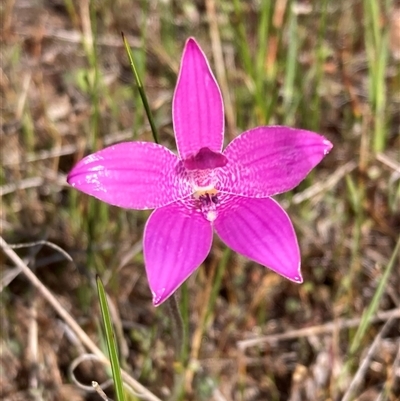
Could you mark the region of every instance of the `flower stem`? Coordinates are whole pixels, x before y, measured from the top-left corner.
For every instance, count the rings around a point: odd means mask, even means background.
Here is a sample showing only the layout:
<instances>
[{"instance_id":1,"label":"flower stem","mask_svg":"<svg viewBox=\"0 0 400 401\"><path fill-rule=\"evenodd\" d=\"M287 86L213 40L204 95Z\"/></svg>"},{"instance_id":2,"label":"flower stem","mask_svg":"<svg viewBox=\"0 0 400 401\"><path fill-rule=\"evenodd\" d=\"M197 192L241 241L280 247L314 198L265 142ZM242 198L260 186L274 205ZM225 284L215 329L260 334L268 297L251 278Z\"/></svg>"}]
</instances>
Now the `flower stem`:
<instances>
[{"instance_id":1,"label":"flower stem","mask_svg":"<svg viewBox=\"0 0 400 401\"><path fill-rule=\"evenodd\" d=\"M135 79L142 101L144 107L149 121L153 136L155 142L158 144L159 142L157 130L155 124L147 98L144 88L143 84L138 73L130 47L126 38L124 34L121 32L122 37L127 54L130 62Z\"/></svg>"},{"instance_id":2,"label":"flower stem","mask_svg":"<svg viewBox=\"0 0 400 401\"><path fill-rule=\"evenodd\" d=\"M166 301L168 308L169 312L172 322L172 333L174 338L175 344L176 359L181 359L184 351L184 347L186 336L186 332L183 321L177 298L175 293Z\"/></svg>"},{"instance_id":3,"label":"flower stem","mask_svg":"<svg viewBox=\"0 0 400 401\"><path fill-rule=\"evenodd\" d=\"M188 326L186 316L183 317L176 294L174 293L166 302L172 323L171 331L175 342L175 361L180 363L178 368L174 374L174 385L169 400L178 401L182 401L184 394L184 374L188 353L188 338L186 329ZM185 309L185 301L186 303L185 296L182 298L184 311Z\"/></svg>"}]
</instances>

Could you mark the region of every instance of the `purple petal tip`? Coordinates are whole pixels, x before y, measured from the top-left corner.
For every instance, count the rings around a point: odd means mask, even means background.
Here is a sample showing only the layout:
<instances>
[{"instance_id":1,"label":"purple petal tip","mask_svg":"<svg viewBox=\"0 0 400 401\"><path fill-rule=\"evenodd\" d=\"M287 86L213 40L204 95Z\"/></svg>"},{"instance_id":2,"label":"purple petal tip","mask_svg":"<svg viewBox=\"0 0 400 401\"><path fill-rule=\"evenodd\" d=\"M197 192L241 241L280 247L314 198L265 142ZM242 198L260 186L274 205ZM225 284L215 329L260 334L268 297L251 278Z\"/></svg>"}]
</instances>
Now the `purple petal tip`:
<instances>
[{"instance_id":1,"label":"purple petal tip","mask_svg":"<svg viewBox=\"0 0 400 401\"><path fill-rule=\"evenodd\" d=\"M152 291L153 301L153 306L157 307L158 306L166 300L166 298L163 298L163 294L165 293L165 288L163 288L163 289L157 292Z\"/></svg>"},{"instance_id":2,"label":"purple petal tip","mask_svg":"<svg viewBox=\"0 0 400 401\"><path fill-rule=\"evenodd\" d=\"M324 155L327 155L333 147L333 144L328 140L324 138L323 140L323 144L325 145L324 151Z\"/></svg>"},{"instance_id":3,"label":"purple petal tip","mask_svg":"<svg viewBox=\"0 0 400 401\"><path fill-rule=\"evenodd\" d=\"M299 284L303 283L303 278L300 271L300 265L297 274L293 276L287 275L287 278L292 281Z\"/></svg>"}]
</instances>

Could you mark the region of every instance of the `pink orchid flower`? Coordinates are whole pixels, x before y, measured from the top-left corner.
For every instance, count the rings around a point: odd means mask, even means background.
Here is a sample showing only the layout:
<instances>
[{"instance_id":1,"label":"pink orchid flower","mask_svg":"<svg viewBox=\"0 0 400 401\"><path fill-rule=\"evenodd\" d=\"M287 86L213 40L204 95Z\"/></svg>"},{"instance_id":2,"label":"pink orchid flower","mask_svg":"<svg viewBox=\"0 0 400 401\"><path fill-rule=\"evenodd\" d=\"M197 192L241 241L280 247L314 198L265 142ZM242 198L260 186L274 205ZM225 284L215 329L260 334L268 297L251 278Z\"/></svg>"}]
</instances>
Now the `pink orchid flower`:
<instances>
[{"instance_id":1,"label":"pink orchid flower","mask_svg":"<svg viewBox=\"0 0 400 401\"><path fill-rule=\"evenodd\" d=\"M210 252L214 229L225 244L235 251L256 262L297 283L302 283L299 246L293 226L287 214L271 196L288 191L298 185L332 148L332 144L323 137L313 132L281 126L263 126L246 131L236 138L223 150L224 130L224 111L221 93L204 53L193 38L188 38L182 57L179 75L173 99L172 116L178 152L178 156L162 145L148 142L127 142L114 145L87 156L76 165L68 176L68 182L74 187L109 204L130 209L154 209L145 226L143 244L145 267L155 307L165 301L202 263Z\"/></svg>"}]
</instances>

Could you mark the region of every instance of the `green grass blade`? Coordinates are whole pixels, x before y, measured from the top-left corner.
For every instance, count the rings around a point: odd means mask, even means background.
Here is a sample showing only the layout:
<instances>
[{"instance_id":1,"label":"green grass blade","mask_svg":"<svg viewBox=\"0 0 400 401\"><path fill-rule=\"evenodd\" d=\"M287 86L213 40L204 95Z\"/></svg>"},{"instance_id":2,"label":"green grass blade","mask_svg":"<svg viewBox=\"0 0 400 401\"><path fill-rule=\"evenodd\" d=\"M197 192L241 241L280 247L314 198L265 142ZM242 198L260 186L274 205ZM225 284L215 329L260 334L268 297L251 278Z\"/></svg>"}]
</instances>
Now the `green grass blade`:
<instances>
[{"instance_id":1,"label":"green grass blade","mask_svg":"<svg viewBox=\"0 0 400 401\"><path fill-rule=\"evenodd\" d=\"M217 298L219 291L220 291L223 275L227 266L229 258L231 254L231 250L229 248L225 248L222 258L219 263L217 268L216 275L214 279L214 282L211 293L207 312L205 320L206 325L210 317L214 308Z\"/></svg>"},{"instance_id":2,"label":"green grass blade","mask_svg":"<svg viewBox=\"0 0 400 401\"><path fill-rule=\"evenodd\" d=\"M260 22L258 28L257 36L258 42L258 48L256 58L256 79L258 86L264 80L265 76L265 60L267 51L268 41L270 30L270 24L271 16L273 8L273 3L267 0L262 0L260 7Z\"/></svg>"},{"instance_id":3,"label":"green grass blade","mask_svg":"<svg viewBox=\"0 0 400 401\"><path fill-rule=\"evenodd\" d=\"M315 131L318 131L320 127L321 109L321 95L320 90L322 86L324 71L324 63L326 56L326 52L324 43L324 39L326 35L327 23L327 17L328 1L324 0L321 3L321 15L318 32L315 55L316 62L315 63L315 76L314 81L315 89L312 101L312 108L311 106L312 114L311 124L310 128Z\"/></svg>"},{"instance_id":4,"label":"green grass blade","mask_svg":"<svg viewBox=\"0 0 400 401\"><path fill-rule=\"evenodd\" d=\"M293 12L293 8L290 7L288 27L288 34L290 39L288 44L287 55L287 60L285 64L285 75L283 91L283 103L285 115L285 123L292 126L295 122L295 114L296 108L294 99L296 95L296 89L295 85L296 75L296 71L298 68L297 62L299 45L299 36L298 32L297 15Z\"/></svg>"},{"instance_id":5,"label":"green grass blade","mask_svg":"<svg viewBox=\"0 0 400 401\"><path fill-rule=\"evenodd\" d=\"M389 48L388 50L389 34L388 27L384 25L380 28L381 15L389 12L388 5L381 4L373 0L364 0L364 28L365 44L368 61L369 76L368 87L369 91L368 95L373 117L373 150L376 152L381 152L385 150L387 140L386 117L387 89L386 76L387 65L389 58Z\"/></svg>"},{"instance_id":6,"label":"green grass blade","mask_svg":"<svg viewBox=\"0 0 400 401\"><path fill-rule=\"evenodd\" d=\"M238 40L238 50L245 69L248 76L254 79L254 72L253 63L246 34L246 31L244 23L244 18L242 12L241 2L238 0L234 0L233 4L234 6L236 20L234 24L233 23L233 28L236 29L236 33Z\"/></svg>"},{"instance_id":7,"label":"green grass blade","mask_svg":"<svg viewBox=\"0 0 400 401\"><path fill-rule=\"evenodd\" d=\"M147 117L149 121L153 136L154 140L157 144L159 143L158 134L156 127L147 98L142 81L141 80L136 67L131 49L123 33L121 33L125 48L130 62L136 83L142 100L143 105L145 109Z\"/></svg>"},{"instance_id":8,"label":"green grass blade","mask_svg":"<svg viewBox=\"0 0 400 401\"><path fill-rule=\"evenodd\" d=\"M113 329L108 305L107 301L107 297L101 280L97 275L97 286L101 311L105 332L107 346L109 354L114 385L117 401L125 401L125 398L118 355L117 346L115 339L115 334Z\"/></svg>"},{"instance_id":9,"label":"green grass blade","mask_svg":"<svg viewBox=\"0 0 400 401\"><path fill-rule=\"evenodd\" d=\"M375 314L378 309L379 303L381 298L383 294L394 265L400 248L400 239L399 239L393 252L391 258L381 279L374 295L370 304L364 313L362 320L350 347L350 353L352 354L357 351L361 341L367 330L370 325L371 318Z\"/></svg>"},{"instance_id":10,"label":"green grass blade","mask_svg":"<svg viewBox=\"0 0 400 401\"><path fill-rule=\"evenodd\" d=\"M189 330L190 319L189 296L189 292L188 287L186 282L184 282L181 287L181 295L180 308L184 327L185 333L183 341L183 352L181 356L181 363L185 366L188 360L189 355L190 351Z\"/></svg>"}]
</instances>

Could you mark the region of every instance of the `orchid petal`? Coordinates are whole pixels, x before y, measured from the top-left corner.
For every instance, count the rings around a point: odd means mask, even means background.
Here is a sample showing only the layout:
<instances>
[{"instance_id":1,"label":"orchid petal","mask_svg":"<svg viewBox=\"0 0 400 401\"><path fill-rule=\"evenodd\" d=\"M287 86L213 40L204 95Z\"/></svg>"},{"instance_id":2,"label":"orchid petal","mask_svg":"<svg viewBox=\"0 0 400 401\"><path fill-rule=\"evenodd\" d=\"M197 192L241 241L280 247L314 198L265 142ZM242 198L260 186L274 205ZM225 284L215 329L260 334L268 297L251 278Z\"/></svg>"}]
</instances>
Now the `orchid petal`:
<instances>
[{"instance_id":1,"label":"orchid petal","mask_svg":"<svg viewBox=\"0 0 400 401\"><path fill-rule=\"evenodd\" d=\"M173 122L178 151L182 160L195 155L203 148L208 148L216 153L222 150L224 127L224 114L222 98L220 90L206 58L200 47L192 37L186 43L182 58L180 70L173 100Z\"/></svg>"},{"instance_id":2,"label":"orchid petal","mask_svg":"<svg viewBox=\"0 0 400 401\"><path fill-rule=\"evenodd\" d=\"M332 144L323 137L313 132L281 126L271 126L267 127L259 127L245 132L233 140L227 147L223 153L228 160L227 165L219 170L220 191L238 195L253 197L267 197L290 190L299 184L307 175L323 158L332 148Z\"/></svg>"},{"instance_id":3,"label":"orchid petal","mask_svg":"<svg viewBox=\"0 0 400 401\"><path fill-rule=\"evenodd\" d=\"M183 169L182 163L173 153L163 146L148 142L127 142L114 145L99 151L84 158L73 168L68 177L69 184L83 192L115 206L132 209L149 209L164 206L188 195L192 189L179 178L180 169Z\"/></svg>"},{"instance_id":4,"label":"orchid petal","mask_svg":"<svg viewBox=\"0 0 400 401\"><path fill-rule=\"evenodd\" d=\"M265 198L261 199L232 196L229 202L220 210L217 218L214 222L214 227L217 233L226 244L235 251L271 269L286 278L299 283L303 282L300 270L300 253L295 231L287 214L276 201L271 198Z\"/></svg>"},{"instance_id":5,"label":"orchid petal","mask_svg":"<svg viewBox=\"0 0 400 401\"><path fill-rule=\"evenodd\" d=\"M203 216L200 212L190 209L181 202L177 202L162 208L156 209L151 215L146 224L143 243L145 266L149 283L153 296L153 304L157 306L166 300L192 273L205 259L211 249L212 239L212 226Z\"/></svg>"}]
</instances>

